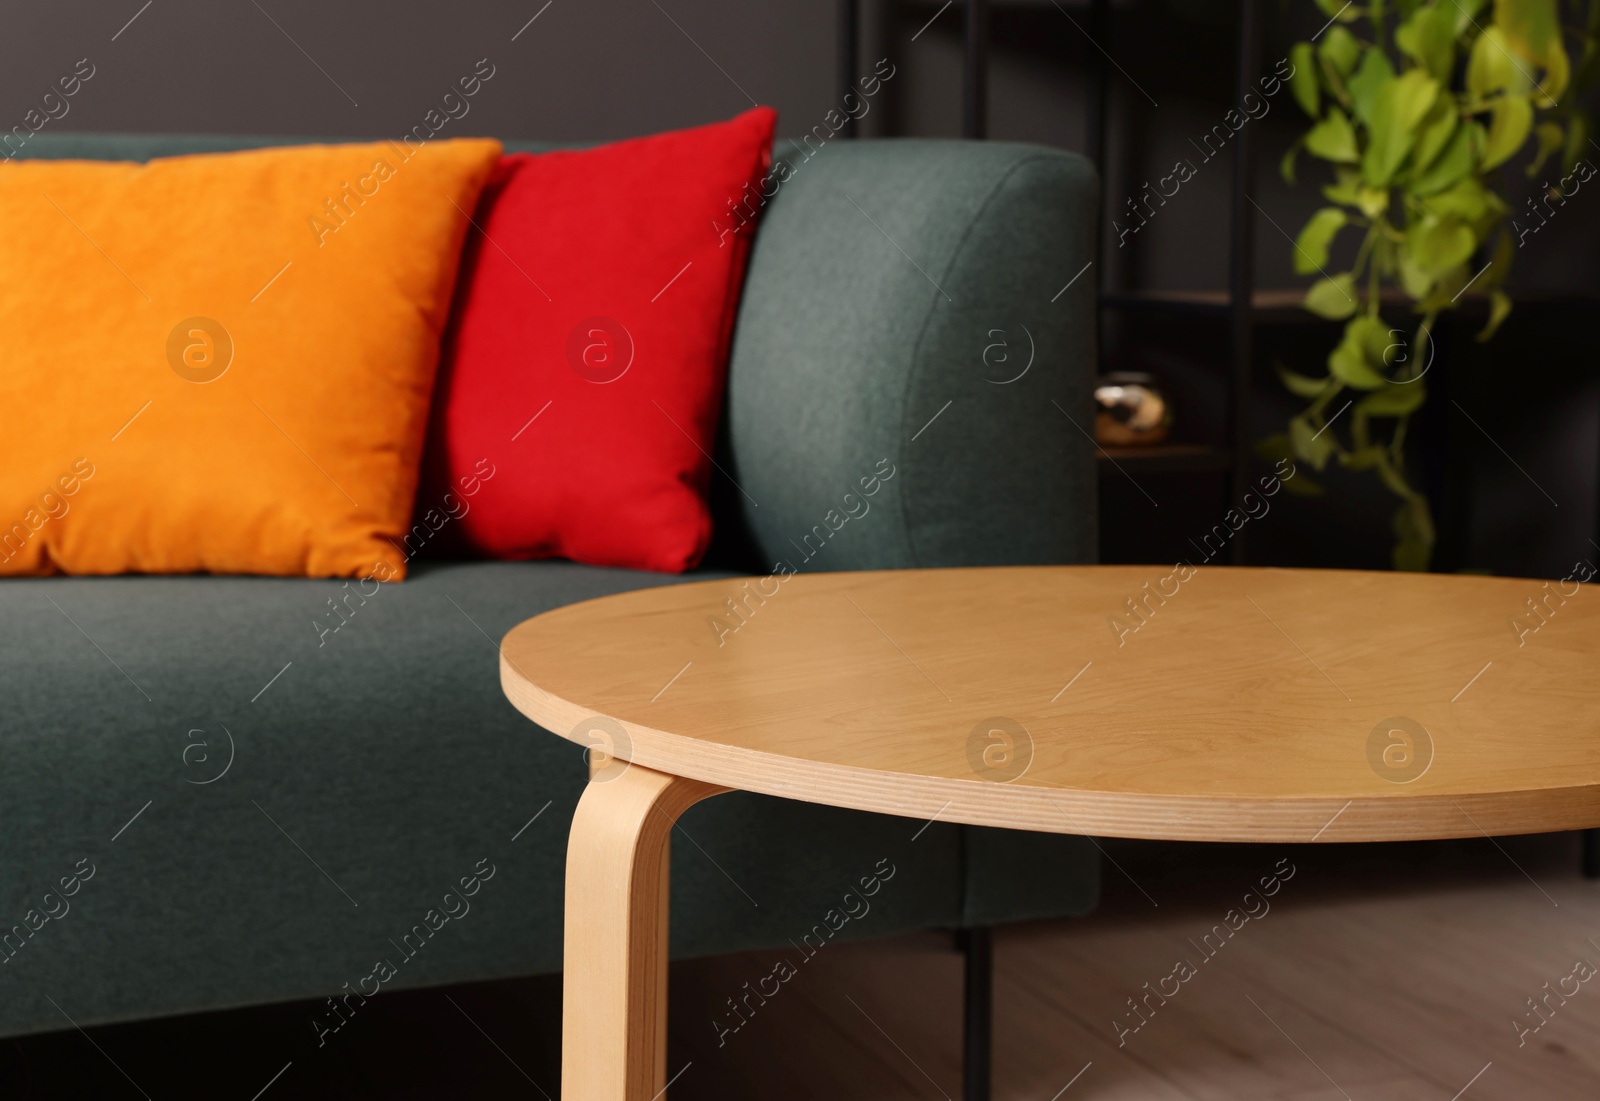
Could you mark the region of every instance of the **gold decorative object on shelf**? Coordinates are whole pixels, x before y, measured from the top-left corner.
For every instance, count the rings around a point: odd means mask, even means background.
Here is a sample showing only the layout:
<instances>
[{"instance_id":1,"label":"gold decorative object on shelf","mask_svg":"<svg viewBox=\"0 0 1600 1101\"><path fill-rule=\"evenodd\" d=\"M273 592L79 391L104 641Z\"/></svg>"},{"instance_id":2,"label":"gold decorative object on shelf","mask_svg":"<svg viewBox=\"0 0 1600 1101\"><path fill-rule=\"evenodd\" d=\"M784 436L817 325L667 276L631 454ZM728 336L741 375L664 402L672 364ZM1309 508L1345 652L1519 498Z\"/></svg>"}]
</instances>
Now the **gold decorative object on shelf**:
<instances>
[{"instance_id":1,"label":"gold decorative object on shelf","mask_svg":"<svg viewBox=\"0 0 1600 1101\"><path fill-rule=\"evenodd\" d=\"M1095 390L1096 403L1095 438L1102 446L1138 446L1158 444L1166 439L1172 423L1171 406L1152 375L1140 372L1114 372L1100 377Z\"/></svg>"}]
</instances>

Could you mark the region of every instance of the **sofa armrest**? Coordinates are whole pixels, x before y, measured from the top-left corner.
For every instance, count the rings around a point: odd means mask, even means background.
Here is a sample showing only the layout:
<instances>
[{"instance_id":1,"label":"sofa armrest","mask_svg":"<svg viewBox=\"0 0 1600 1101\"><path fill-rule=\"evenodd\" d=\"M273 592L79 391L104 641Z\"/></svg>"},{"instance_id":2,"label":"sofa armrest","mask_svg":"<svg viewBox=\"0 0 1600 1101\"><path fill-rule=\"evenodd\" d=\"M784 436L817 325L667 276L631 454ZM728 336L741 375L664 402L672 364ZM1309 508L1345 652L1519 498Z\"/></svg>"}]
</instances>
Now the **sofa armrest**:
<instances>
[{"instance_id":1,"label":"sofa armrest","mask_svg":"<svg viewBox=\"0 0 1600 1101\"><path fill-rule=\"evenodd\" d=\"M798 570L1088 562L1095 556L1097 507L1091 404L1095 357L1097 179L1089 162L1073 154L1028 145L924 140L833 141L817 151L780 141L742 298L729 368L727 472L740 488L725 495L764 565L786 561Z\"/></svg>"}]
</instances>

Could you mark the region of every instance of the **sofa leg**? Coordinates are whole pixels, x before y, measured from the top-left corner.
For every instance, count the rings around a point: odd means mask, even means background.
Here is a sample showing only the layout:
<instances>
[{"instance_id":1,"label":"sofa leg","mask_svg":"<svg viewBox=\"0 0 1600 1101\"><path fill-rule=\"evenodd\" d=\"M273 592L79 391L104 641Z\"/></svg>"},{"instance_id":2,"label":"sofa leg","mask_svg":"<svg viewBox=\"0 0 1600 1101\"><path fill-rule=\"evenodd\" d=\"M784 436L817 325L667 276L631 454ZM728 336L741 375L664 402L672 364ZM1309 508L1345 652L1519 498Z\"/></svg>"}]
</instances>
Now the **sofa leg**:
<instances>
[{"instance_id":1,"label":"sofa leg","mask_svg":"<svg viewBox=\"0 0 1600 1101\"><path fill-rule=\"evenodd\" d=\"M1582 831L1582 870L1585 877L1592 879L1600 879L1600 829L1590 829Z\"/></svg>"},{"instance_id":2,"label":"sofa leg","mask_svg":"<svg viewBox=\"0 0 1600 1101\"><path fill-rule=\"evenodd\" d=\"M987 926L961 930L959 940L965 959L963 1061L963 1101L989 1101L991 1094L993 991L992 931Z\"/></svg>"}]
</instances>

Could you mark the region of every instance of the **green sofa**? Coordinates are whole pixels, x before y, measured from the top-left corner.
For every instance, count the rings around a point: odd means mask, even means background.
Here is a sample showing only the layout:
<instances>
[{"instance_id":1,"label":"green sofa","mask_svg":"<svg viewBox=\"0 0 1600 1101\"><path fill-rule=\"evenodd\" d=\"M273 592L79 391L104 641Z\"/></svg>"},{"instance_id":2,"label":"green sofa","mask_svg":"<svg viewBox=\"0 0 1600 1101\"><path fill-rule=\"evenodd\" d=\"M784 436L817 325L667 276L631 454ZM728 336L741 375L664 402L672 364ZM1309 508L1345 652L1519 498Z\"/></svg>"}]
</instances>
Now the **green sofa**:
<instances>
[{"instance_id":1,"label":"green sofa","mask_svg":"<svg viewBox=\"0 0 1600 1101\"><path fill-rule=\"evenodd\" d=\"M523 720L501 696L495 647L516 622L568 602L646 586L770 569L779 558L813 570L1090 561L1097 541L1093 446L1063 411L1087 427L1094 360L1094 270L1061 291L1095 254L1096 177L1081 157L1025 145L899 140L830 143L813 153L780 141L791 170L764 208L737 325L719 460L716 497L718 543L706 568L681 578L549 562L420 562L412 579L369 597L336 635L316 631L341 582L224 576L0 580L0 830L0 1036L344 993L388 959L396 971L386 990L559 971L566 827L587 777L578 749ZM887 858L897 873L841 938L1083 913L1097 898L1097 854L1087 840L916 822L737 793L693 808L673 842L672 951L678 957L784 945L815 927L847 887ZM128 159L279 144L294 138L39 134L19 157ZM840 496L884 459L895 466L869 512L820 542L815 533ZM417 927L436 909L454 916L424 937ZM306 1029L313 1045L334 1017Z\"/></svg>"}]
</instances>

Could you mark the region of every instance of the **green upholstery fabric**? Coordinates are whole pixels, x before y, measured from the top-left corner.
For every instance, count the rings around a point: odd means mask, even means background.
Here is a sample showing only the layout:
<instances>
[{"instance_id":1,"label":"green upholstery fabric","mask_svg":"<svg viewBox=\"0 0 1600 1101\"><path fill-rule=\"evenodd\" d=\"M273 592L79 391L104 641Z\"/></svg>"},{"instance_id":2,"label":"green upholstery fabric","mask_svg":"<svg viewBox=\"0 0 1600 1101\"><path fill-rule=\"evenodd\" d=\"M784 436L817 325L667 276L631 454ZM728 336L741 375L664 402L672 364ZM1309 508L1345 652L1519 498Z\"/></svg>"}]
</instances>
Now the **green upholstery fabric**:
<instances>
[{"instance_id":1,"label":"green upholstery fabric","mask_svg":"<svg viewBox=\"0 0 1600 1101\"><path fill-rule=\"evenodd\" d=\"M420 564L410 582L385 587L320 647L313 621L344 588L323 581L208 577L0 581L0 830L0 935L20 926L0 968L0 1036L65 1027L53 1000L80 1025L333 993L367 975L482 857L498 869L457 918L400 967L394 984L410 987L559 969L565 833L585 775L574 747L524 721L501 696L494 653L499 637L521 619L574 600L683 579L552 563ZM742 489L717 475L717 519L725 560L759 570L783 558L802 570L1090 561L1095 543L1095 466L1087 441L1056 407L1087 410L1092 363L1093 271L1057 296L1092 254L1095 180L1082 159L1022 145L896 141L833 143L810 158L789 154L790 173L763 213L736 332L720 461ZM920 823L736 793L693 807L674 838L672 949L679 956L786 945L814 928L882 858L898 871L840 938L1085 912L1097 897L1098 855L1086 840L961 827ZM19 157L130 159L291 143L293 138L38 134ZM61 908L58 884L83 857L96 867L63 914L27 936L27 913ZM882 459L893 466L864 513L836 528ZM229 772L208 784L227 754L227 728L236 749Z\"/></svg>"},{"instance_id":2,"label":"green upholstery fabric","mask_svg":"<svg viewBox=\"0 0 1600 1101\"><path fill-rule=\"evenodd\" d=\"M734 496L766 565L784 558L801 568L856 569L1090 561L1097 543L1093 446L1051 401L1078 416L1091 405L1095 282L1087 273L1054 303L1054 297L1093 255L1097 204L1094 173L1080 157L1024 145L899 140L832 144L808 159L790 152L791 174L764 211L741 304L727 399L733 475L750 497ZM822 551L827 518L883 458L897 469L861 519L850 519Z\"/></svg>"},{"instance_id":3,"label":"green upholstery fabric","mask_svg":"<svg viewBox=\"0 0 1600 1101\"><path fill-rule=\"evenodd\" d=\"M0 969L0 1034L67 1027L47 995L81 1024L330 994L401 954L395 945L484 857L496 870L456 918L397 970L400 987L559 970L565 831L586 777L580 751L516 714L499 690L495 641L524 617L577 600L680 579L545 562L420 565L405 584L386 586L321 645L312 619L344 590L336 582L228 577L12 580L0 586L0 697L7 704L0 806L7 851L0 883L0 931L20 927ZM960 829L936 824L911 843L920 823L736 793L693 808L674 842L673 949L679 956L783 944L804 934L885 856L897 872L844 934L875 935L961 921ZM58 884L86 857L94 876L63 901ZM70 908L28 936L26 912L57 910ZM204 738L216 752L189 750Z\"/></svg>"}]
</instances>

